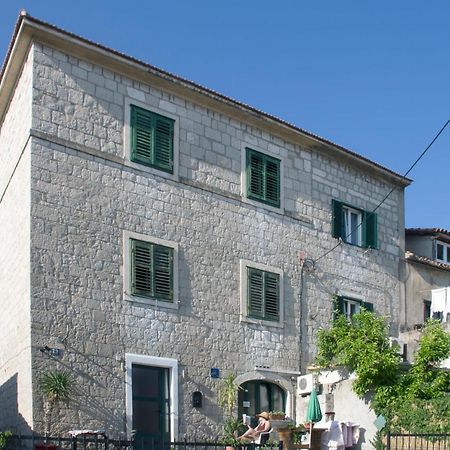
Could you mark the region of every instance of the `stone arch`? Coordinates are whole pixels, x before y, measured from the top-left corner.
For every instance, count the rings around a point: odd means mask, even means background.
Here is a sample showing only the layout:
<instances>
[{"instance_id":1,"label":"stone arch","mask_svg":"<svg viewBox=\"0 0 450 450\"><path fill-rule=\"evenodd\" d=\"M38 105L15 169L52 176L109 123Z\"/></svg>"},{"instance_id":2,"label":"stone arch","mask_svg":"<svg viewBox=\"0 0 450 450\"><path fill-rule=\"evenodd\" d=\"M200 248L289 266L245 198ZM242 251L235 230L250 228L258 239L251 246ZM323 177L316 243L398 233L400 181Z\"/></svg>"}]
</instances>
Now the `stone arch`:
<instances>
[{"instance_id":1,"label":"stone arch","mask_svg":"<svg viewBox=\"0 0 450 450\"><path fill-rule=\"evenodd\" d=\"M285 378L279 374L274 372L258 371L251 371L243 374L236 377L235 382L239 386L246 382L251 381L266 381L275 384L279 386L285 391L286 395L286 413L289 417L294 418L295 416L294 406L295 392L295 387L291 381Z\"/></svg>"}]
</instances>

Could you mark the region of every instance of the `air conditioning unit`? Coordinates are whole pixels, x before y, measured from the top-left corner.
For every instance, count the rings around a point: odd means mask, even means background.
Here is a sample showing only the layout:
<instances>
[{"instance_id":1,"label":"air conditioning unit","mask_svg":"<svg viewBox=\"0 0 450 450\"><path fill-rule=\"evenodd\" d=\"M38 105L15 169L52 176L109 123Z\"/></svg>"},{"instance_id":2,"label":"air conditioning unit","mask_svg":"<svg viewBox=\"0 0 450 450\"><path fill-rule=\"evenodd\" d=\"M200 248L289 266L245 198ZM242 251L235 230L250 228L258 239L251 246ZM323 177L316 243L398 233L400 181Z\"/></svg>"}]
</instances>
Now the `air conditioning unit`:
<instances>
[{"instance_id":1,"label":"air conditioning unit","mask_svg":"<svg viewBox=\"0 0 450 450\"><path fill-rule=\"evenodd\" d=\"M390 345L391 347L396 349L398 354L402 357L403 361L407 360L406 359L407 353L407 346L404 342L397 338L391 337L389 339Z\"/></svg>"},{"instance_id":2,"label":"air conditioning unit","mask_svg":"<svg viewBox=\"0 0 450 450\"><path fill-rule=\"evenodd\" d=\"M301 395L305 395L311 393L311 392L316 386L317 380L315 375L313 374L307 374L309 375L304 375L297 378L297 394Z\"/></svg>"}]
</instances>

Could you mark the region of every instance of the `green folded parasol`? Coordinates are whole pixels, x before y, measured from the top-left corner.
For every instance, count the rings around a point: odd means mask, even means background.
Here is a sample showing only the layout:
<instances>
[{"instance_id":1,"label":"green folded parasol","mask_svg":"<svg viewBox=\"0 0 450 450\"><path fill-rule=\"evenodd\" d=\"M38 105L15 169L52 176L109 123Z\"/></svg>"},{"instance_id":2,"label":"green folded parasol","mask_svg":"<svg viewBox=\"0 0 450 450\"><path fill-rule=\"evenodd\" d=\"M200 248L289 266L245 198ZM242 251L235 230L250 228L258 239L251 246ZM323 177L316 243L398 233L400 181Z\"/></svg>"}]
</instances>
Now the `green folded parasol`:
<instances>
[{"instance_id":1,"label":"green folded parasol","mask_svg":"<svg viewBox=\"0 0 450 450\"><path fill-rule=\"evenodd\" d=\"M306 422L310 423L314 423L319 422L322 418L322 414L318 398L316 389L312 389L310 397L308 404L306 420Z\"/></svg>"}]
</instances>

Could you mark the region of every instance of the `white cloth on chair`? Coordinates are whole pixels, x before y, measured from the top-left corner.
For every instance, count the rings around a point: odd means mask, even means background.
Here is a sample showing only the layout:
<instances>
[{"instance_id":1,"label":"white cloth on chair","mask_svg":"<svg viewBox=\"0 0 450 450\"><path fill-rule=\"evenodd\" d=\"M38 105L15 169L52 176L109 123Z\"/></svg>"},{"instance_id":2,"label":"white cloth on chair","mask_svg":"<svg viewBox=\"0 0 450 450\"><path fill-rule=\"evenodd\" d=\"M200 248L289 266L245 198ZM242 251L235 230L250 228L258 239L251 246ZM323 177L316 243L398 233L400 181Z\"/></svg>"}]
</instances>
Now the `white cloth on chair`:
<instances>
[{"instance_id":1,"label":"white cloth on chair","mask_svg":"<svg viewBox=\"0 0 450 450\"><path fill-rule=\"evenodd\" d=\"M327 429L322 433L321 440L321 444L322 450L339 450L343 449L345 444L343 430L341 425L338 421L334 420L326 423Z\"/></svg>"}]
</instances>

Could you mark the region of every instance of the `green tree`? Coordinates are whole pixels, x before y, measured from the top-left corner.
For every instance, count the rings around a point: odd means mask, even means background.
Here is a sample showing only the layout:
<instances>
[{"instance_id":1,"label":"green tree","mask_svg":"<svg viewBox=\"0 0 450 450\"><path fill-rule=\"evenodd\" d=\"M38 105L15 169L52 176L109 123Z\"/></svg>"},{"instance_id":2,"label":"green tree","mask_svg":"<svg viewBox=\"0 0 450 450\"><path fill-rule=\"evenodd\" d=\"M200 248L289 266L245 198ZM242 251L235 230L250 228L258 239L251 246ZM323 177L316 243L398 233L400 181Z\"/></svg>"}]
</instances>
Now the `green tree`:
<instances>
[{"instance_id":1,"label":"green tree","mask_svg":"<svg viewBox=\"0 0 450 450\"><path fill-rule=\"evenodd\" d=\"M402 364L397 350L390 345L387 325L385 319L363 309L360 313L353 316L350 322L342 314L338 314L330 329L318 331L318 353L315 364L323 368L330 368L337 365L345 366L355 373L356 377L353 383L354 392L359 396L371 395L371 407L378 414L382 414L391 421L391 426L410 431L418 427L414 425L427 423L427 429L435 431L445 431L450 425L439 414L439 410L444 412L450 409L442 405L449 403L450 381L450 372L439 369L440 363L450 355L450 337L437 321L429 321L425 326L413 364L407 369Z\"/></svg>"}]
</instances>

